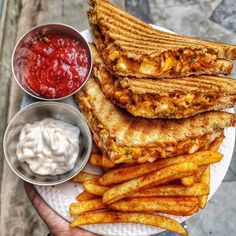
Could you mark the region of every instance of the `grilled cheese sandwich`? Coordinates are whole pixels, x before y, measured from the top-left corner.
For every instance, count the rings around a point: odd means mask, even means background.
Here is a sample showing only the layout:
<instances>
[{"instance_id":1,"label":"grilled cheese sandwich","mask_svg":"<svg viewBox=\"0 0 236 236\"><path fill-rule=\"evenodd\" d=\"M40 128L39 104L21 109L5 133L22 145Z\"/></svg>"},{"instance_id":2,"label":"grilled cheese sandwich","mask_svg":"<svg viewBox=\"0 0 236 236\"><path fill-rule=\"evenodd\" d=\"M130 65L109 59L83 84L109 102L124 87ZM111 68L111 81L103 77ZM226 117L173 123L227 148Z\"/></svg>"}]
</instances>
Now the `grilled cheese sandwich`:
<instances>
[{"instance_id":1,"label":"grilled cheese sandwich","mask_svg":"<svg viewBox=\"0 0 236 236\"><path fill-rule=\"evenodd\" d=\"M224 128L230 126L234 126L236 120L234 114L222 112L210 112L197 115L193 117L180 120L171 120L155 119L151 120L143 118L136 118L120 108L116 106L106 98L95 79L91 77L81 91L76 94L76 99L82 112L85 116L93 133L93 137L94 141L100 149L105 154L115 163L121 163L136 162L141 163L149 161L153 161L158 158L162 158L171 157L187 153L193 153L209 144L222 134Z\"/></svg>"},{"instance_id":2,"label":"grilled cheese sandwich","mask_svg":"<svg viewBox=\"0 0 236 236\"><path fill-rule=\"evenodd\" d=\"M89 0L93 7L88 12L88 18L94 33L95 41L98 50L106 64L113 73L123 76L166 78L180 77L184 76L206 74L212 75L219 74L227 75L231 73L233 64L230 60L236 60L236 46L220 43L213 42L185 36L177 35L157 30L133 16L116 7L107 1L103 0Z\"/></svg>"},{"instance_id":3,"label":"grilled cheese sandwich","mask_svg":"<svg viewBox=\"0 0 236 236\"><path fill-rule=\"evenodd\" d=\"M105 96L121 107L127 109L132 115L149 118L185 118L203 112L213 110L220 110L226 108L233 107L236 101L236 79L211 76L203 76L189 77L170 79L158 79L160 80L130 77L118 78L111 74L106 67L98 53L95 46L91 45L94 64L94 76L98 81Z\"/></svg>"}]
</instances>

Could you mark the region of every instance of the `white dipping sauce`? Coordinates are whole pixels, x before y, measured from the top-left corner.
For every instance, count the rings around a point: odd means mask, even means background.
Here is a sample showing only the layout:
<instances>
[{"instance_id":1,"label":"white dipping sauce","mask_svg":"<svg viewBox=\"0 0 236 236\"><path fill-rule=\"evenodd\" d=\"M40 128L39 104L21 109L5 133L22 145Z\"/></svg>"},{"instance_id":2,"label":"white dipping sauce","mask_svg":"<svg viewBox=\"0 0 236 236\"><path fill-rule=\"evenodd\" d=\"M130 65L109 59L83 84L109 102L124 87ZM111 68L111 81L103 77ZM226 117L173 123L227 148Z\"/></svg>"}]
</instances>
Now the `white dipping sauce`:
<instances>
[{"instance_id":1,"label":"white dipping sauce","mask_svg":"<svg viewBox=\"0 0 236 236\"><path fill-rule=\"evenodd\" d=\"M62 174L71 170L74 166L78 157L79 153L79 143L80 129L77 127L61 121L49 118L30 124L28 123L22 128L17 146L16 154L19 161L28 163L31 170L35 173L41 175L55 175Z\"/></svg>"}]
</instances>

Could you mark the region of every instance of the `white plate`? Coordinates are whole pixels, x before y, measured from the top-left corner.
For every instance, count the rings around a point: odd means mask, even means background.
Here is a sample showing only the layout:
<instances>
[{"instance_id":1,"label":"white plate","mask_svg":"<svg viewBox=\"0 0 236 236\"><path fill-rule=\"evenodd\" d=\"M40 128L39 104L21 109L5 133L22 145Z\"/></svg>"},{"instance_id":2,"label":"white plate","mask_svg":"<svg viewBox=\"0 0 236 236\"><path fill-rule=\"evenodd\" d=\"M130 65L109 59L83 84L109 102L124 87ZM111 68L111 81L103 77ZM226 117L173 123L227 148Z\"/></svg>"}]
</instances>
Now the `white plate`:
<instances>
[{"instance_id":1,"label":"white plate","mask_svg":"<svg viewBox=\"0 0 236 236\"><path fill-rule=\"evenodd\" d=\"M83 189L82 185L71 183L73 182L68 182L52 187L35 186L38 192L51 208L64 218L69 221L73 220L72 219L69 214L69 205L73 202L75 202L75 198ZM117 223L115 224L102 224L83 226L82 228L98 234L105 235L128 236L141 236L155 234L162 232L163 230L159 228L155 227L138 224L130 223ZM211 166L211 177L210 192L209 199L211 198L218 188L223 180L229 166L232 156L234 147L235 137L235 128L226 128L225 131L225 138L220 148L220 152L224 154L223 160L219 163L215 164ZM101 169L94 167L89 164L87 164L84 171L92 173L101 173ZM93 41L91 33L88 29L82 33L88 41L91 42ZM180 222L184 221L189 217L182 217L170 216ZM71 97L63 101L75 106L77 106ZM155 27L161 30L170 32L170 31L160 27L156 26ZM233 109L229 109L230 112L234 112Z\"/></svg>"}]
</instances>

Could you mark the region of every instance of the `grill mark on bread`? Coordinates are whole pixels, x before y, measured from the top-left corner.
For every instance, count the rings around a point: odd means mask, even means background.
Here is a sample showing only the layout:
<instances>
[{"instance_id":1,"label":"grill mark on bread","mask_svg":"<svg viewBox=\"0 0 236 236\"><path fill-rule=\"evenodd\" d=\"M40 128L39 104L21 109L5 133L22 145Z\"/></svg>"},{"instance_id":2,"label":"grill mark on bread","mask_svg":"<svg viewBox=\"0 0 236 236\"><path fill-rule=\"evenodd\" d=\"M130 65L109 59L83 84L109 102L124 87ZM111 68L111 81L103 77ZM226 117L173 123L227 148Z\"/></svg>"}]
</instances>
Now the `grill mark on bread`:
<instances>
[{"instance_id":1,"label":"grill mark on bread","mask_svg":"<svg viewBox=\"0 0 236 236\"><path fill-rule=\"evenodd\" d=\"M226 94L236 94L236 79L216 77L199 76L197 77L191 77L175 79L161 79L157 80L153 79L148 79L126 78L118 80L121 86L128 89L135 91L140 88L139 93L145 93L149 92L165 94L167 95L170 93L179 92L183 93L192 92L205 92L211 94L215 94L213 93L220 92Z\"/></svg>"},{"instance_id":2,"label":"grill mark on bread","mask_svg":"<svg viewBox=\"0 0 236 236\"><path fill-rule=\"evenodd\" d=\"M199 44L206 47L215 48L215 50L223 50L226 57L227 56L231 56L233 60L236 56L236 50L235 46L217 42L213 42L205 40L199 40L199 39L187 36L174 35L174 34L163 32L159 30L153 29L152 27L138 19L126 13L109 3L105 3L98 0L93 12L97 13L97 17L109 17L102 23L110 22L120 27L124 26L127 30L132 32L137 31L136 33L144 33L145 37L149 38L153 38L158 37L164 39L164 40L169 39L174 39L174 41L178 42L177 40L183 41L187 41L191 44Z\"/></svg>"},{"instance_id":3,"label":"grill mark on bread","mask_svg":"<svg viewBox=\"0 0 236 236\"><path fill-rule=\"evenodd\" d=\"M184 89L188 89L188 92L195 91L203 91L203 90L211 92L215 92L221 90L222 90L220 86L210 83L204 82L204 84L201 83L200 77L196 78L191 81L191 79L188 80L187 78L173 79L168 80L166 79L161 80L143 79L130 78L120 79L120 83L123 88L128 88L132 90L132 88L143 88L144 94L147 88L148 89L149 89L155 93L159 89L168 93L179 91L183 93Z\"/></svg>"},{"instance_id":4,"label":"grill mark on bread","mask_svg":"<svg viewBox=\"0 0 236 236\"><path fill-rule=\"evenodd\" d=\"M127 33L129 31L130 37L138 35L136 37L143 36L147 39L144 40L149 40L153 41L160 40L159 43L163 43L166 42L166 47L168 47L168 43L172 44L172 40L179 47L190 47L199 48L200 45L202 49L203 48L207 48L211 50L211 53L219 54L219 57L225 57L231 59L236 59L236 46L217 42L213 42L205 40L201 40L193 37L187 36L177 35L157 30L133 16L130 15L114 6L108 2L95 1L93 9L90 9L89 14L88 12L89 17L95 17L97 26L98 24L104 32L108 29L112 32L116 32L121 33L119 29L124 30L123 34L128 38ZM120 39L113 35L115 42L116 40L118 44ZM95 23L91 20L91 24Z\"/></svg>"}]
</instances>

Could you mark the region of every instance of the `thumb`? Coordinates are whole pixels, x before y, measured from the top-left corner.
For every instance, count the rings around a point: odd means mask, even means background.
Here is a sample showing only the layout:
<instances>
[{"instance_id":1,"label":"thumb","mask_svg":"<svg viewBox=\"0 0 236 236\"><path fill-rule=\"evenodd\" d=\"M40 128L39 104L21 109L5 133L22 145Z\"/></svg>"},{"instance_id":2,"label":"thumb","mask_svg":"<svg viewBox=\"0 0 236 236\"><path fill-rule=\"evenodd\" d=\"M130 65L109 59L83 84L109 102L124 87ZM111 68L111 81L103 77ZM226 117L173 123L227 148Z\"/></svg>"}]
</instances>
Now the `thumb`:
<instances>
[{"instance_id":1,"label":"thumb","mask_svg":"<svg viewBox=\"0 0 236 236\"><path fill-rule=\"evenodd\" d=\"M46 224L53 235L58 236L62 235L63 236L95 236L97 235L79 228L70 228L69 223L52 210L40 196L35 189L33 185L26 182L25 181L24 185L27 195L30 200L38 213L42 219Z\"/></svg>"},{"instance_id":2,"label":"thumb","mask_svg":"<svg viewBox=\"0 0 236 236\"><path fill-rule=\"evenodd\" d=\"M47 225L49 228L68 227L68 222L66 221L62 218L50 208L47 204L40 196L35 189L33 185L26 182L25 181L24 185L27 195L30 200L38 213L43 220Z\"/></svg>"}]
</instances>

